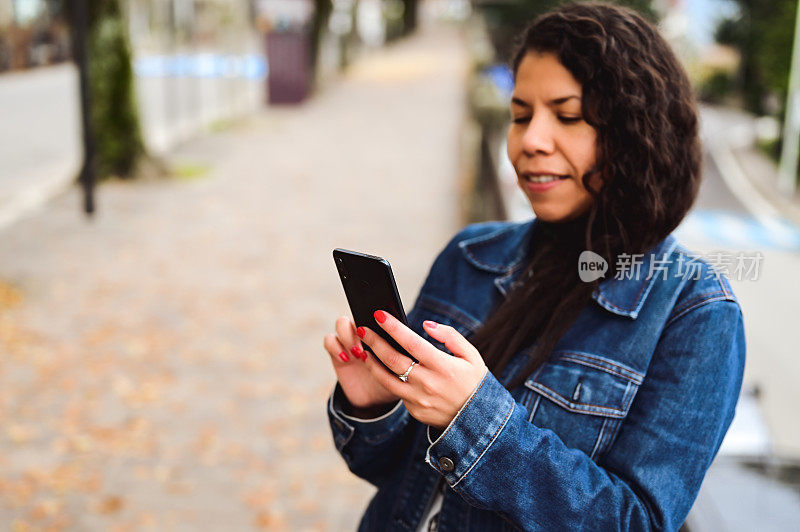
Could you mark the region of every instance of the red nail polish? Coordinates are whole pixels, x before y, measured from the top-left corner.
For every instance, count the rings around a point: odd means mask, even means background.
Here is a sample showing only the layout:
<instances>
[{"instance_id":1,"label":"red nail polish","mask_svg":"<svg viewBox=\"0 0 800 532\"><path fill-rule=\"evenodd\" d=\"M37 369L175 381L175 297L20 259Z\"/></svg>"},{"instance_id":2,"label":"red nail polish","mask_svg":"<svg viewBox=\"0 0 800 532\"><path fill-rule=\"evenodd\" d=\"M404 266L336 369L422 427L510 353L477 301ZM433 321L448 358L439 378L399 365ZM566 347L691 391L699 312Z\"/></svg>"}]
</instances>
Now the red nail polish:
<instances>
[{"instance_id":1,"label":"red nail polish","mask_svg":"<svg viewBox=\"0 0 800 532\"><path fill-rule=\"evenodd\" d=\"M348 362L349 360L349 358L346 352L343 351L338 354L338 355L344 362Z\"/></svg>"},{"instance_id":2,"label":"red nail polish","mask_svg":"<svg viewBox=\"0 0 800 532\"><path fill-rule=\"evenodd\" d=\"M425 325L430 328L435 328L437 327L437 323L432 321L426 320L424 321L424 325Z\"/></svg>"},{"instance_id":3,"label":"red nail polish","mask_svg":"<svg viewBox=\"0 0 800 532\"><path fill-rule=\"evenodd\" d=\"M361 359L364 353L363 349L359 346L353 346L350 351L353 355L360 359Z\"/></svg>"},{"instance_id":4,"label":"red nail polish","mask_svg":"<svg viewBox=\"0 0 800 532\"><path fill-rule=\"evenodd\" d=\"M385 322L387 318L387 316L385 312L381 310L377 310L374 314L374 317L377 322L381 324Z\"/></svg>"},{"instance_id":5,"label":"red nail polish","mask_svg":"<svg viewBox=\"0 0 800 532\"><path fill-rule=\"evenodd\" d=\"M364 337L365 339L366 332L364 328L365 327L358 327L356 332L359 337L363 339Z\"/></svg>"}]
</instances>

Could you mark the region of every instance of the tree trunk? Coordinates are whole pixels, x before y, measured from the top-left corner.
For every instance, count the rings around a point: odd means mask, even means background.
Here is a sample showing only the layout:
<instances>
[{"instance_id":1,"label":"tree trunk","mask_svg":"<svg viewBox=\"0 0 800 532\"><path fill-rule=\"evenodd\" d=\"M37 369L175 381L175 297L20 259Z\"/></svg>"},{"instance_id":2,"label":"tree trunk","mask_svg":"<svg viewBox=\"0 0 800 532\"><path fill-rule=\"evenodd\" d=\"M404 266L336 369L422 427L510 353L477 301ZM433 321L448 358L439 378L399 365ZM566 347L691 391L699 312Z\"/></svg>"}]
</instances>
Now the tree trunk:
<instances>
[{"instance_id":1,"label":"tree trunk","mask_svg":"<svg viewBox=\"0 0 800 532\"><path fill-rule=\"evenodd\" d=\"M146 153L141 131L134 89L134 79L131 53L126 24L118 0L86 0L88 5L88 65L91 100L90 105L94 144L96 148L94 167L100 179L115 176L126 178L133 177L139 161ZM69 0L69 8L75 0Z\"/></svg>"},{"instance_id":2,"label":"tree trunk","mask_svg":"<svg viewBox=\"0 0 800 532\"><path fill-rule=\"evenodd\" d=\"M403 25L403 34L408 35L414 32L417 28L418 14L418 0L404 0Z\"/></svg>"}]
</instances>

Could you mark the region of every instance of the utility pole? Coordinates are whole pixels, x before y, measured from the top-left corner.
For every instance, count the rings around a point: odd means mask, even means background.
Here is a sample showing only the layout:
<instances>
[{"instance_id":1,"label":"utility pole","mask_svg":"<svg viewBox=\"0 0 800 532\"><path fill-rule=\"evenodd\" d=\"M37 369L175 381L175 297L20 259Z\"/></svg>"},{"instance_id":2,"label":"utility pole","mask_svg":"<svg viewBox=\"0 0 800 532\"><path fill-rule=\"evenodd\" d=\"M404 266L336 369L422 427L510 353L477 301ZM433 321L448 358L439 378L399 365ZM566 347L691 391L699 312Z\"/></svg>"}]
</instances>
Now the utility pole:
<instances>
[{"instance_id":1,"label":"utility pole","mask_svg":"<svg viewBox=\"0 0 800 532\"><path fill-rule=\"evenodd\" d=\"M87 0L72 0L73 32L73 49L74 59L78 67L79 73L84 155L83 163L79 179L83 190L84 212L90 216L95 212L94 195L95 176L94 167L95 150L94 137L91 118L91 99L88 67L88 11Z\"/></svg>"},{"instance_id":2,"label":"utility pole","mask_svg":"<svg viewBox=\"0 0 800 532\"><path fill-rule=\"evenodd\" d=\"M800 148L800 6L797 7L796 14L795 31L785 115L783 133L783 142L779 167L779 189L792 196L796 189L796 180L798 161L798 152Z\"/></svg>"}]
</instances>

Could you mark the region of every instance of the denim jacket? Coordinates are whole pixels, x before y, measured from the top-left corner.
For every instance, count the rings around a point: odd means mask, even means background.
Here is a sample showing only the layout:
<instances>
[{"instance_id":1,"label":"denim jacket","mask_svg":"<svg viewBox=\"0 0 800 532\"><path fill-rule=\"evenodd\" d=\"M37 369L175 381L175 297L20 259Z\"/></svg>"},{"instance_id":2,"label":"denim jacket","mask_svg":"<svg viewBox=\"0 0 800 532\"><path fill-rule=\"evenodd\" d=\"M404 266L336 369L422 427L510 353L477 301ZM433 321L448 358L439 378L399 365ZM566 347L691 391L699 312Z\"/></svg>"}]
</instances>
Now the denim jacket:
<instances>
[{"instance_id":1,"label":"denim jacket","mask_svg":"<svg viewBox=\"0 0 800 532\"><path fill-rule=\"evenodd\" d=\"M726 278L683 247L670 235L642 257L639 269L602 280L589 303L560 340L547 361L510 392L504 386L525 361L528 348L522 351L498 379L488 372L445 430L439 433L412 418L401 402L379 419L361 420L344 414L346 401L338 382L327 403L334 444L352 472L379 488L361 520L359 530L415 530L441 481L446 484L438 523L440 532L504 530L678 530L689 511L733 417L743 375L746 348L741 310ZM427 319L450 325L469 338L501 298L507 296L524 265L531 233L537 222L518 223L493 222L469 226L458 234L437 257L408 319L410 327L443 350L447 350L424 333L421 323Z\"/></svg>"}]
</instances>

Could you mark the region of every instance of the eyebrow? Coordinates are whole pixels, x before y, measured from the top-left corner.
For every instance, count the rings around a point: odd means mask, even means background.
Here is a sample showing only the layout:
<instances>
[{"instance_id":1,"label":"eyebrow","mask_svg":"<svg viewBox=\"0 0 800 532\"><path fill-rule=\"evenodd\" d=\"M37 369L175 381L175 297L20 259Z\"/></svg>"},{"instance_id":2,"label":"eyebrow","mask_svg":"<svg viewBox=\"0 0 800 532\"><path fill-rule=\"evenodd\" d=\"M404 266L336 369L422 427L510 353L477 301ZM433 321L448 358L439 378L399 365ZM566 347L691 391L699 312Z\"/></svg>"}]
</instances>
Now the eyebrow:
<instances>
[{"instance_id":1,"label":"eyebrow","mask_svg":"<svg viewBox=\"0 0 800 532\"><path fill-rule=\"evenodd\" d=\"M580 96L573 95L566 96L557 98L550 101L551 104L560 105L571 99L576 99L581 100ZM517 97L512 97L511 102L518 105L525 107L531 107L531 105L523 100Z\"/></svg>"}]
</instances>

